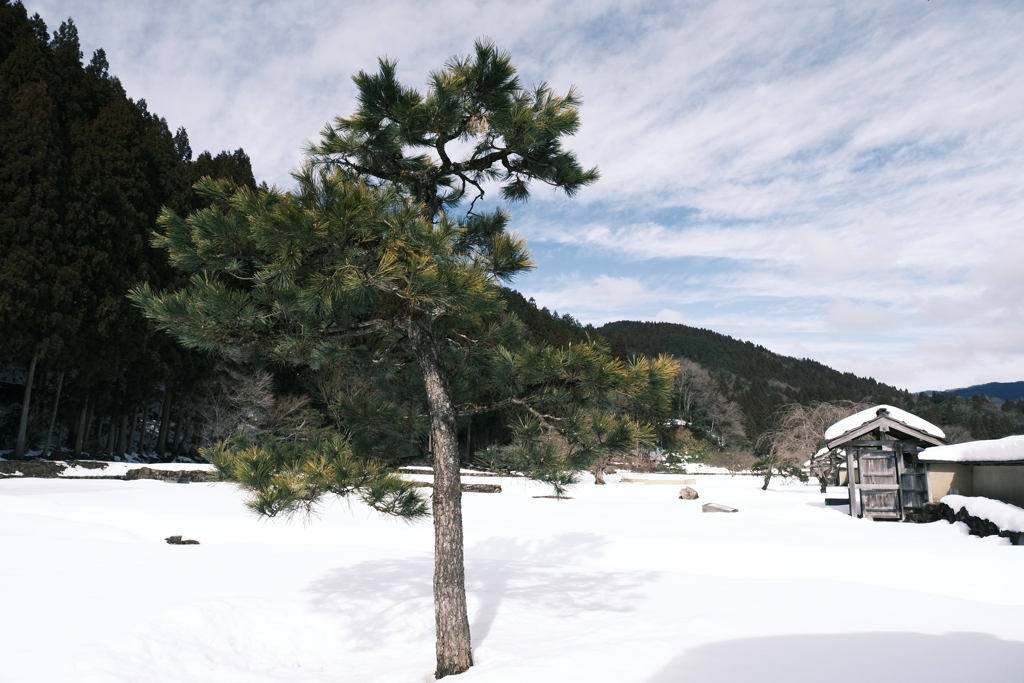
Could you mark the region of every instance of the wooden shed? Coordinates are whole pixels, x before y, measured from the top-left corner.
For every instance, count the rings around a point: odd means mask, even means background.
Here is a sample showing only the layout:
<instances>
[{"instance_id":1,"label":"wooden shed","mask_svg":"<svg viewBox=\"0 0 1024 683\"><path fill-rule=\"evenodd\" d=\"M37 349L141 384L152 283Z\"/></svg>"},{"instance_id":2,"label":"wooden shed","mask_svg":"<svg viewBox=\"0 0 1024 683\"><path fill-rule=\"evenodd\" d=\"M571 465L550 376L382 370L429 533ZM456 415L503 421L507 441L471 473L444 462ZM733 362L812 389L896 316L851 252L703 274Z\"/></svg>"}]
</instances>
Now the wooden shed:
<instances>
[{"instance_id":1,"label":"wooden shed","mask_svg":"<svg viewBox=\"0 0 1024 683\"><path fill-rule=\"evenodd\" d=\"M909 512L920 510L929 499L927 467L918 459L918 454L926 448L944 444L944 433L936 426L912 414L892 406L880 405L853 415L831 426L825 433L826 447L845 451L851 516L885 520L903 520Z\"/></svg>"}]
</instances>

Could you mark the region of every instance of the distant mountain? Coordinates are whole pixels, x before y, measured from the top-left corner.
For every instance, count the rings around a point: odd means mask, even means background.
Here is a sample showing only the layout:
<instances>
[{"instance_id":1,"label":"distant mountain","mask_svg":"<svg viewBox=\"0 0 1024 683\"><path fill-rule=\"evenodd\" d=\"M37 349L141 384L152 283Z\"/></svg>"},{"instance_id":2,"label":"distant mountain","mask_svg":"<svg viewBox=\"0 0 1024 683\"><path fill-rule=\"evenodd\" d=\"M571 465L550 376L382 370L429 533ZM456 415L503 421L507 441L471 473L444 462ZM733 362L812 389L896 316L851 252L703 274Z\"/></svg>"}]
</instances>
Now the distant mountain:
<instances>
[{"instance_id":1,"label":"distant mountain","mask_svg":"<svg viewBox=\"0 0 1024 683\"><path fill-rule=\"evenodd\" d=\"M613 351L620 355L624 352L655 356L661 353L686 358L698 363L719 377L726 396L739 404L744 414L748 436L753 438L772 426L774 414L781 406L792 403L806 404L815 401L849 400L891 404L901 406L913 399L907 392L874 380L835 370L813 360L783 356L758 345L711 331L674 323L619 321L600 326L596 331L610 342Z\"/></svg>"},{"instance_id":2,"label":"distant mountain","mask_svg":"<svg viewBox=\"0 0 1024 683\"><path fill-rule=\"evenodd\" d=\"M983 394L989 398L997 398L1006 401L1013 400L1024 399L1024 381L1019 381L1015 382L992 382L963 388L948 390L944 393L953 393L965 397L971 397L975 395Z\"/></svg>"}]
</instances>

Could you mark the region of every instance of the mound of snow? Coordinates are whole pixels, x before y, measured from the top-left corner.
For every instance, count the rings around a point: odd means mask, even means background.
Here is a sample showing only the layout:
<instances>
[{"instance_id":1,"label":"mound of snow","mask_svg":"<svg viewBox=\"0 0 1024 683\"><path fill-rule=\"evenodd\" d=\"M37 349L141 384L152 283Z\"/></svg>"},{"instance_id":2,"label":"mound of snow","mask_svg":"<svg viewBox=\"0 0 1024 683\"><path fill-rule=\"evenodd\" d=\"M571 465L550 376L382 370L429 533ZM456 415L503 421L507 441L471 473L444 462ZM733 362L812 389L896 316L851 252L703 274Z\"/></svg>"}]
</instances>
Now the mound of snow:
<instances>
[{"instance_id":1,"label":"mound of snow","mask_svg":"<svg viewBox=\"0 0 1024 683\"><path fill-rule=\"evenodd\" d=\"M945 438L945 434L940 428L913 414L892 406L883 404L862 411L843 419L829 427L825 433L825 439L830 441L847 433L877 418L878 410L886 409L889 417L921 432L940 438Z\"/></svg>"},{"instance_id":2,"label":"mound of snow","mask_svg":"<svg viewBox=\"0 0 1024 683\"><path fill-rule=\"evenodd\" d=\"M965 507L970 515L990 521L1002 530L1024 532L1024 509L1001 501L978 496L972 497L957 495L947 495L940 500L956 512Z\"/></svg>"},{"instance_id":3,"label":"mound of snow","mask_svg":"<svg viewBox=\"0 0 1024 683\"><path fill-rule=\"evenodd\" d=\"M1024 436L1019 435L992 440L985 440L942 446L933 447L926 449L920 454L920 458L927 461L952 462L993 462L1024 461Z\"/></svg>"}]
</instances>

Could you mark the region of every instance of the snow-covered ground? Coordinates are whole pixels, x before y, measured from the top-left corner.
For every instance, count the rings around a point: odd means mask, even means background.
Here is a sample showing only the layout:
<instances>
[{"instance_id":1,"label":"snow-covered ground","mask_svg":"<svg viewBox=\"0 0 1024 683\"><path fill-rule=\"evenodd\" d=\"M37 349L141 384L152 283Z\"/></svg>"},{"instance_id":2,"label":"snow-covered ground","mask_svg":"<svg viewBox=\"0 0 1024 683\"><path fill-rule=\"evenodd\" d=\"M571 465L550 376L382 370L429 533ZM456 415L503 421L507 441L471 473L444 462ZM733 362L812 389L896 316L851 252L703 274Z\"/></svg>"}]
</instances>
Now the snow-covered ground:
<instances>
[{"instance_id":1,"label":"snow-covered ground","mask_svg":"<svg viewBox=\"0 0 1024 683\"><path fill-rule=\"evenodd\" d=\"M571 500L535 499L549 490L521 479L487 479L504 487L502 494L464 494L469 602L477 666L452 681L594 683L705 681L716 683L894 680L903 682L1024 681L1024 550L996 537L968 537L965 525L877 523L849 518L843 508L826 508L816 486L775 484L763 493L758 477L697 476L698 501L677 500L677 487L623 483L611 475L607 486L578 485ZM260 520L245 512L239 492L227 484L170 485L159 481L20 479L0 480L0 681L310 683L322 681L419 682L433 680L432 527L381 517L359 503L336 502L310 523ZM702 514L707 501L737 507L737 514ZM179 534L202 545L168 546L163 538Z\"/></svg>"}]
</instances>

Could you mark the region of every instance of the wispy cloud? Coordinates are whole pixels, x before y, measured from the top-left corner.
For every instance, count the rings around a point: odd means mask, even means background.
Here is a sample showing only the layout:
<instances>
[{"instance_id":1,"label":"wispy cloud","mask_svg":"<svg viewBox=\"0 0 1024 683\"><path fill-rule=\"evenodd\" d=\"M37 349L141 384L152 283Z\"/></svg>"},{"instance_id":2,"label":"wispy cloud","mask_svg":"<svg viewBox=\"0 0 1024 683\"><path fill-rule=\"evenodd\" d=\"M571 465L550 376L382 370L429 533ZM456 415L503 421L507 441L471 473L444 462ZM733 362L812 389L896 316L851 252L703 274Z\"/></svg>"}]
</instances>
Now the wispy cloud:
<instances>
[{"instance_id":1,"label":"wispy cloud","mask_svg":"<svg viewBox=\"0 0 1024 683\"><path fill-rule=\"evenodd\" d=\"M542 268L519 284L540 303L595 323L618 318L682 320L915 389L1024 378L1024 281L1018 263L1024 253L1024 190L1019 170L1024 164L1024 7L994 0L919 3L738 0L694 3L525 0L516 3L451 0L330 4L308 0L143 2L28 0L28 10L41 12L53 28L70 14L79 26L86 52L102 45L130 95L143 98L174 127L186 125L196 150L245 147L260 178L286 185L303 147L333 117L354 107L350 75L386 55L399 59L402 79L419 85L452 54L468 52L475 37L489 36L511 51L527 84L547 80L560 91L577 84L584 96L583 128L572 144L584 163L600 165L604 180L571 201L539 191L531 205L516 208L517 228L530 239Z\"/></svg>"}]
</instances>

